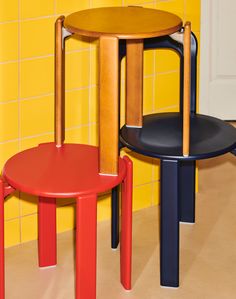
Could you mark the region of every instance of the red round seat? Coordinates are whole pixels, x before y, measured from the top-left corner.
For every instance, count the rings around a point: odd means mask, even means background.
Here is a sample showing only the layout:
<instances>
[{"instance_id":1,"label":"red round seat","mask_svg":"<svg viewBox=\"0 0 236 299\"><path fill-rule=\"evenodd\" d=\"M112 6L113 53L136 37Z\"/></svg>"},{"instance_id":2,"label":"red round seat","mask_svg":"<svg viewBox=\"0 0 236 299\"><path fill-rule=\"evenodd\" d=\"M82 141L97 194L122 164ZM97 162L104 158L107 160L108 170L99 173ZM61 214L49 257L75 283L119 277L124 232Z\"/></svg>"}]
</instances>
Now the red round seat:
<instances>
[{"instance_id":1,"label":"red round seat","mask_svg":"<svg viewBox=\"0 0 236 299\"><path fill-rule=\"evenodd\" d=\"M57 146L55 142L40 144L36 147L20 152L10 158L6 163L3 170L2 179L0 176L0 299L5 299L4 276L4 198L16 189L26 193L38 196L38 245L39 267L46 267L57 265L56 214L56 198L65 198L76 197L76 272L75 295L77 299L91 298L96 299L96 251L97 229L97 194L109 190L122 183L121 230L121 247L120 252L121 282L125 289L131 289L132 211L132 162L128 157L118 158L118 175L99 174L99 148L94 146L79 144L64 144Z\"/></svg>"},{"instance_id":2,"label":"red round seat","mask_svg":"<svg viewBox=\"0 0 236 299\"><path fill-rule=\"evenodd\" d=\"M119 157L119 172L117 176L105 175L99 174L98 155L98 148L94 146L79 144L64 144L60 147L56 147L55 142L50 143L43 143L36 147L28 149L17 154L10 158L6 163L3 172L3 176L11 186L20 191L39 196L46 197L60 198L77 197L84 194L99 193L110 189L119 184L124 179L126 172L126 167L123 159Z\"/></svg>"}]
</instances>

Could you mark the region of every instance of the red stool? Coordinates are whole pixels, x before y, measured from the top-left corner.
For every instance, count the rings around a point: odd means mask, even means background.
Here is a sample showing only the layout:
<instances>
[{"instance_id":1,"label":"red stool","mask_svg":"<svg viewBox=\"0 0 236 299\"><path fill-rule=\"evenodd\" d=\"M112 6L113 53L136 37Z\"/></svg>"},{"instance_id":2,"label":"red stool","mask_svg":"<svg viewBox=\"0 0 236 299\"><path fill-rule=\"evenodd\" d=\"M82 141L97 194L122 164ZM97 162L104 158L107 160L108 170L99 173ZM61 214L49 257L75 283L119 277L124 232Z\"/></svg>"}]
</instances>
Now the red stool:
<instances>
[{"instance_id":1,"label":"red stool","mask_svg":"<svg viewBox=\"0 0 236 299\"><path fill-rule=\"evenodd\" d=\"M0 298L4 299L4 198L16 189L28 193L39 196L39 266L44 267L56 265L56 208L55 198L67 198L76 197L76 298L81 299L96 298L96 233L97 219L96 214L97 198L97 194L112 188L122 182L122 205L121 212L122 216L121 235L121 282L126 290L131 288L131 254L132 186L132 163L128 157L119 158L119 174L116 176L100 175L98 171L98 148L93 146L76 144L64 144L60 147L56 147L56 143L45 143L17 154L8 160L3 171L3 176L0 180L0 264L1 271L0 276Z\"/></svg>"},{"instance_id":2,"label":"red stool","mask_svg":"<svg viewBox=\"0 0 236 299\"><path fill-rule=\"evenodd\" d=\"M108 190L122 183L121 232L121 246L120 250L121 270L121 282L125 289L129 290L131 286L132 215L132 161L127 157L121 158L117 156L117 174L101 174L99 170L99 159L102 155L97 147L79 144L64 144L64 65L63 61L64 51L61 36L61 19L59 18L56 24L56 79L55 100L56 104L55 115L55 142L41 144L37 147L31 148L15 155L6 162L0 182L0 299L4 299L4 198L10 194L16 189L39 197L38 214L38 231L39 267L46 267L56 265L56 198L67 198L76 197L76 299L96 299L96 258L97 194Z\"/></svg>"}]
</instances>

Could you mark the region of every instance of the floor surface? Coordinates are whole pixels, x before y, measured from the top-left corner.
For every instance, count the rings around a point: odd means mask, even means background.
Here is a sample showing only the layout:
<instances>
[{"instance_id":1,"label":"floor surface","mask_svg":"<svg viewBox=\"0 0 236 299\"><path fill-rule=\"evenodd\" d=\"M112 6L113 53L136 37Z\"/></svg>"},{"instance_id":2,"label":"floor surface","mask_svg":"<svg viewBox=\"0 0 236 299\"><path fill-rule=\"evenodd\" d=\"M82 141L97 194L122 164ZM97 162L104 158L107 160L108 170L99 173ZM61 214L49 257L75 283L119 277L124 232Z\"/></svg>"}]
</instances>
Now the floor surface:
<instances>
[{"instance_id":1,"label":"floor surface","mask_svg":"<svg viewBox=\"0 0 236 299\"><path fill-rule=\"evenodd\" d=\"M161 288L159 284L159 242L158 207L153 207L134 213L133 230L133 288L131 292L124 291L119 283L119 250L115 251L110 250L110 222L98 223L98 250L97 299L209 299L236 299L236 158L229 154L222 157L199 162L199 191L196 202L196 225L181 224L180 273L180 287L176 289ZM6 250L6 299L74 299L74 267L73 232L69 232L58 235L58 266L54 268L42 269L37 268L37 242L26 243Z\"/></svg>"}]
</instances>

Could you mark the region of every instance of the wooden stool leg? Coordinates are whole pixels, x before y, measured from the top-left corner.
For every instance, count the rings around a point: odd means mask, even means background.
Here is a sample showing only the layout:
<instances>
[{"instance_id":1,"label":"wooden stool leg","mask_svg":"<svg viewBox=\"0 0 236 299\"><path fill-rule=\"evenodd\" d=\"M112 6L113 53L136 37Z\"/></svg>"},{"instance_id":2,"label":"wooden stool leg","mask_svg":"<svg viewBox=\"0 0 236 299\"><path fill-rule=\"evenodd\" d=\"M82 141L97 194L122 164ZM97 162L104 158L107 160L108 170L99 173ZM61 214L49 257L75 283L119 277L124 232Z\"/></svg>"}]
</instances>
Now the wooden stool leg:
<instances>
[{"instance_id":1,"label":"wooden stool leg","mask_svg":"<svg viewBox=\"0 0 236 299\"><path fill-rule=\"evenodd\" d=\"M52 198L39 197L38 202L38 241L39 263L39 267L45 267L52 266L56 265L57 261L56 246L56 199Z\"/></svg>"},{"instance_id":2,"label":"wooden stool leg","mask_svg":"<svg viewBox=\"0 0 236 299\"><path fill-rule=\"evenodd\" d=\"M179 212L178 199L179 185L178 181L179 173L179 162L174 160L162 160L161 163L161 226L160 231L161 235L160 246L160 257L161 279L161 285L171 287L179 287Z\"/></svg>"},{"instance_id":3,"label":"wooden stool leg","mask_svg":"<svg viewBox=\"0 0 236 299\"><path fill-rule=\"evenodd\" d=\"M100 123L99 128L99 172L102 174L108 174L117 175L118 171L118 155L119 157L118 148L119 120L118 118L119 114L119 69L118 46L118 38L106 36L100 37L99 60L100 64L99 75L99 119Z\"/></svg>"},{"instance_id":4,"label":"wooden stool leg","mask_svg":"<svg viewBox=\"0 0 236 299\"><path fill-rule=\"evenodd\" d=\"M132 246L132 161L128 157L124 157L127 166L127 173L125 178L122 184L122 193L121 216L121 233L120 256L121 278L121 282L126 290L131 290L131 280Z\"/></svg>"},{"instance_id":5,"label":"wooden stool leg","mask_svg":"<svg viewBox=\"0 0 236 299\"><path fill-rule=\"evenodd\" d=\"M96 299L96 248L97 236L96 238L97 230L97 198L96 194L91 194L89 195L81 196L77 199L76 206L76 299Z\"/></svg>"},{"instance_id":6,"label":"wooden stool leg","mask_svg":"<svg viewBox=\"0 0 236 299\"><path fill-rule=\"evenodd\" d=\"M116 249L118 247L119 241L119 186L117 186L112 189L112 195L111 214L111 247L112 249Z\"/></svg>"},{"instance_id":7,"label":"wooden stool leg","mask_svg":"<svg viewBox=\"0 0 236 299\"><path fill-rule=\"evenodd\" d=\"M5 279L4 260L4 187L3 182L0 178L0 299L4 299L5 297Z\"/></svg>"},{"instance_id":8,"label":"wooden stool leg","mask_svg":"<svg viewBox=\"0 0 236 299\"><path fill-rule=\"evenodd\" d=\"M126 63L126 126L133 127L142 127L143 119L142 121L143 115L143 40L127 40L126 43L127 52Z\"/></svg>"}]
</instances>

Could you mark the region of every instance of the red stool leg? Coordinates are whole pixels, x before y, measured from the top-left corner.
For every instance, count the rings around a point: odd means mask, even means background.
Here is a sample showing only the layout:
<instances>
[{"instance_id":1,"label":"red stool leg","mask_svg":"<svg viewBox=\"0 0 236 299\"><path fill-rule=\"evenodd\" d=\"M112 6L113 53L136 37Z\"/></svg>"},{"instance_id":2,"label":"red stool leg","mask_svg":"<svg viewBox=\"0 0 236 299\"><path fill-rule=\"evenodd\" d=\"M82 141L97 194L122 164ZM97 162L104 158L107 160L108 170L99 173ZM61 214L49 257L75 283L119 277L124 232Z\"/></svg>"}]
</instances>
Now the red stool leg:
<instances>
[{"instance_id":1,"label":"red stool leg","mask_svg":"<svg viewBox=\"0 0 236 299\"><path fill-rule=\"evenodd\" d=\"M49 198L39 197L38 202L38 241L39 263L39 267L45 267L52 266L56 265L57 261L56 250L56 198Z\"/></svg>"},{"instance_id":2,"label":"red stool leg","mask_svg":"<svg viewBox=\"0 0 236 299\"><path fill-rule=\"evenodd\" d=\"M5 295L5 280L4 261L4 186L2 181L0 178L0 299L4 299Z\"/></svg>"},{"instance_id":3,"label":"red stool leg","mask_svg":"<svg viewBox=\"0 0 236 299\"><path fill-rule=\"evenodd\" d=\"M76 299L96 299L96 257L97 225L97 198L96 194L91 194L78 197L76 205Z\"/></svg>"},{"instance_id":4,"label":"red stool leg","mask_svg":"<svg viewBox=\"0 0 236 299\"><path fill-rule=\"evenodd\" d=\"M131 273L132 251L132 162L129 158L125 156L124 158L126 162L126 166L127 170L126 176L122 184L122 192L121 215L121 233L120 256L121 278L121 282L126 290L131 290Z\"/></svg>"}]
</instances>

